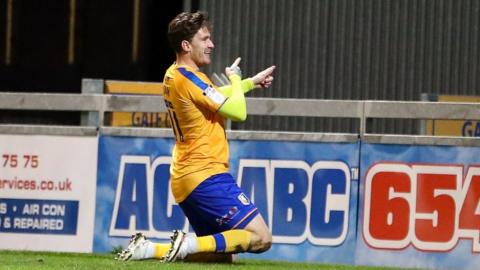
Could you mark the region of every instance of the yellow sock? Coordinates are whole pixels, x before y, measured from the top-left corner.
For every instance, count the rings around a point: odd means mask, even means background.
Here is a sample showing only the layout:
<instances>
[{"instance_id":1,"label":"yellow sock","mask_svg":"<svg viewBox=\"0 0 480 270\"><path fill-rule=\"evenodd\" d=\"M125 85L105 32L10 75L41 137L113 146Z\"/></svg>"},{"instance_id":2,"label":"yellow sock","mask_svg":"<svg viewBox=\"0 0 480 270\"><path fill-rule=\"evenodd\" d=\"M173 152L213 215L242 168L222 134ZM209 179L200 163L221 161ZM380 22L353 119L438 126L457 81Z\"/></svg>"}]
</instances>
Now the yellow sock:
<instances>
[{"instance_id":1,"label":"yellow sock","mask_svg":"<svg viewBox=\"0 0 480 270\"><path fill-rule=\"evenodd\" d=\"M198 252L207 252L228 253L232 253L243 252L247 251L250 243L251 237L251 232L244 230L230 230L221 233L197 238L197 244Z\"/></svg>"},{"instance_id":2,"label":"yellow sock","mask_svg":"<svg viewBox=\"0 0 480 270\"><path fill-rule=\"evenodd\" d=\"M162 244L158 243L154 243L154 256L152 257L159 259L163 258L168 251L170 249L171 245L170 243L164 243Z\"/></svg>"},{"instance_id":3,"label":"yellow sock","mask_svg":"<svg viewBox=\"0 0 480 270\"><path fill-rule=\"evenodd\" d=\"M214 252L216 248L215 240L213 236L212 235L208 235L208 236L197 237L197 246L198 252Z\"/></svg>"}]
</instances>

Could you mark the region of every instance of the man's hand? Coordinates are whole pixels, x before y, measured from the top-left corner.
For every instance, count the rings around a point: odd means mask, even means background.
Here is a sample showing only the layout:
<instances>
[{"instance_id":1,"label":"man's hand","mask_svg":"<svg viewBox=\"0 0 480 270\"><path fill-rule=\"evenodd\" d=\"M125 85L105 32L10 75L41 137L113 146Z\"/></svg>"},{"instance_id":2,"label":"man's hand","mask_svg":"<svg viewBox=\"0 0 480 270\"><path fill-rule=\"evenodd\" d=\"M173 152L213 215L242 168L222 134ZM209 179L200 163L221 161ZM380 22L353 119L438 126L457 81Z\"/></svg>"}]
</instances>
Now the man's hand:
<instances>
[{"instance_id":1,"label":"man's hand","mask_svg":"<svg viewBox=\"0 0 480 270\"><path fill-rule=\"evenodd\" d=\"M266 88L270 87L274 79L272 75L271 75L276 67L277 66L272 66L260 72L253 77L252 78L256 88Z\"/></svg>"},{"instance_id":2,"label":"man's hand","mask_svg":"<svg viewBox=\"0 0 480 270\"><path fill-rule=\"evenodd\" d=\"M241 77L242 75L241 70L238 66L239 62L240 64L241 59L242 58L238 57L231 66L226 68L225 70L225 74L229 77L232 75L237 75Z\"/></svg>"}]
</instances>

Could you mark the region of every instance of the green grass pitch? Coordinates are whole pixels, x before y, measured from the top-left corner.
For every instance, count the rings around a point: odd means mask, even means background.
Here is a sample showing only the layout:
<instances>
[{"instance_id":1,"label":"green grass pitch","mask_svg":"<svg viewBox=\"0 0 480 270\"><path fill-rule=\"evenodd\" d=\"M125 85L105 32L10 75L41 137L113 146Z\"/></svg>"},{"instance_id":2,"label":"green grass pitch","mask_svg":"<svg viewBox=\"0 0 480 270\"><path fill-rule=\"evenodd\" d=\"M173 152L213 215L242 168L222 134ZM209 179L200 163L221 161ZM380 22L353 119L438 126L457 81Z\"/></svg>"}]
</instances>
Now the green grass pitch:
<instances>
[{"instance_id":1,"label":"green grass pitch","mask_svg":"<svg viewBox=\"0 0 480 270\"><path fill-rule=\"evenodd\" d=\"M269 269L282 270L308 270L312 269L329 270L399 270L402 268L374 267L339 265L331 265L308 263L300 263L241 259L232 264L196 263L188 263L178 262L170 264L163 264L156 260L135 261L123 262L114 260L114 255L110 254L88 254L66 253L41 252L19 251L0 251L0 269L86 269L127 269L132 270L136 269L143 270L153 269L157 270L161 269L176 270L204 270L208 269L217 270L265 270Z\"/></svg>"}]
</instances>

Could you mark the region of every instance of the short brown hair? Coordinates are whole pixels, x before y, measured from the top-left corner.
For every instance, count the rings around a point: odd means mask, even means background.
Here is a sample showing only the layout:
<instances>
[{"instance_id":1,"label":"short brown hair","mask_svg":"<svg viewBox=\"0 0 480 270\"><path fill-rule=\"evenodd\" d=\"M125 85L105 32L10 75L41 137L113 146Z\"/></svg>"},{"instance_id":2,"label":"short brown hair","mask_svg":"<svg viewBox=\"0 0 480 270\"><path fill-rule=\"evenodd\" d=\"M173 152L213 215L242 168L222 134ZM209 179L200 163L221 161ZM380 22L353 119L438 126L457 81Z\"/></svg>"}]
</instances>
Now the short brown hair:
<instances>
[{"instance_id":1,"label":"short brown hair","mask_svg":"<svg viewBox=\"0 0 480 270\"><path fill-rule=\"evenodd\" d=\"M193 13L187 12L183 12L179 14L169 23L168 28L168 39L169 43L173 50L177 53L182 51L181 42L184 40L191 41L194 35L203 27L210 28L208 13L200 11Z\"/></svg>"}]
</instances>

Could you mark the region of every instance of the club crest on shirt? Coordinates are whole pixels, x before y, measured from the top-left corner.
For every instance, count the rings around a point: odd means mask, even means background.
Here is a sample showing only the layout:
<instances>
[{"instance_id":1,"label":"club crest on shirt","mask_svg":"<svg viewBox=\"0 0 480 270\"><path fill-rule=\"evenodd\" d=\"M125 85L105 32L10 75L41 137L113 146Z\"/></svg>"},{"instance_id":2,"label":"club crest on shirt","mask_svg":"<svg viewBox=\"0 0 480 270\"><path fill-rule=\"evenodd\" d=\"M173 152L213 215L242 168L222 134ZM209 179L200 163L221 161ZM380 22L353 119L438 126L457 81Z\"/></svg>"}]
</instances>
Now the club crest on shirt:
<instances>
[{"instance_id":1,"label":"club crest on shirt","mask_svg":"<svg viewBox=\"0 0 480 270\"><path fill-rule=\"evenodd\" d=\"M244 205L249 205L250 203L250 201L244 193L240 193L242 194L239 194L237 198L238 198L240 202Z\"/></svg>"},{"instance_id":2,"label":"club crest on shirt","mask_svg":"<svg viewBox=\"0 0 480 270\"><path fill-rule=\"evenodd\" d=\"M206 87L208 88L204 89L204 95L206 96L215 103L221 105L219 104L223 104L225 100L226 99L224 95L219 92L212 87Z\"/></svg>"}]
</instances>

